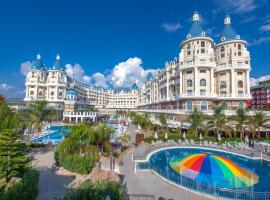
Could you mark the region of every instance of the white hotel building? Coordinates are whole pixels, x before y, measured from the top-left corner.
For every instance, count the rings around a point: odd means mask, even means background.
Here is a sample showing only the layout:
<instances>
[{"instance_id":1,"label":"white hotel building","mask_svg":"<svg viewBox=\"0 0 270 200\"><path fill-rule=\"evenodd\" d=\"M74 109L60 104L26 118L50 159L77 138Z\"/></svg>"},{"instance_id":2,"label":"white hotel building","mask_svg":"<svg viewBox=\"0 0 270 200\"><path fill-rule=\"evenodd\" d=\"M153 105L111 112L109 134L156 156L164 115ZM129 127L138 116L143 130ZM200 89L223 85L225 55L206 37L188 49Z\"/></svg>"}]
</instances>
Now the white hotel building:
<instances>
[{"instance_id":1,"label":"white hotel building","mask_svg":"<svg viewBox=\"0 0 270 200\"><path fill-rule=\"evenodd\" d=\"M45 100L52 106L63 111L65 103L69 94L75 94L77 103L76 109L82 109L93 106L99 108L122 109L137 109L152 112L165 112L169 114L184 114L196 108L202 111L211 113L213 105L223 104L229 112L238 107L245 107L247 100L251 99L249 82L250 64L250 54L246 47L247 43L232 29L230 16L226 16L224 20L224 27L220 35L219 40L215 43L211 37L207 35L202 27L199 14L195 12L192 18L192 25L184 40L179 45L180 51L179 56L169 63L166 63L164 69L154 76L150 73L147 75L146 80L139 89L134 84L131 90L114 91L95 87L75 81L66 75L61 64L59 55L56 57L56 61L53 67L46 70L39 54L26 78L26 90L25 101L41 100Z\"/></svg>"}]
</instances>

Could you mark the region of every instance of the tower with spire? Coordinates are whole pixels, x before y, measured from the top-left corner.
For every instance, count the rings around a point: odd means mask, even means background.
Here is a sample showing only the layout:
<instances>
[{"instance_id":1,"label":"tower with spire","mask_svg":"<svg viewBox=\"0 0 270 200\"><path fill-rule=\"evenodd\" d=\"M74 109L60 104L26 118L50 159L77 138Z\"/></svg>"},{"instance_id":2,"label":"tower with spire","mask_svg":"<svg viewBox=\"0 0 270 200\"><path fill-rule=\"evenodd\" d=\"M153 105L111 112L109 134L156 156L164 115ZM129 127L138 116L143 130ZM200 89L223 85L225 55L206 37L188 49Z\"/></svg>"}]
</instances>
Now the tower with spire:
<instances>
[{"instance_id":1,"label":"tower with spire","mask_svg":"<svg viewBox=\"0 0 270 200\"><path fill-rule=\"evenodd\" d=\"M245 40L241 39L240 35L236 33L232 26L232 21L230 16L226 15L224 19L224 26L221 32L217 43L214 48L215 52L215 59L217 64L216 77L216 92L218 96L223 97L231 97L238 100L238 101L233 102L231 106L236 108L243 105L245 97L250 95L249 76L250 70L250 56L248 51L246 47L247 43Z\"/></svg>"},{"instance_id":2,"label":"tower with spire","mask_svg":"<svg viewBox=\"0 0 270 200\"><path fill-rule=\"evenodd\" d=\"M59 54L57 54L56 57L55 61L52 67L48 69L47 84L47 91L48 89L47 97L53 101L55 100L56 101L62 100L63 101L66 95L67 81L66 72L65 74L64 68L61 62L61 58Z\"/></svg>"},{"instance_id":3,"label":"tower with spire","mask_svg":"<svg viewBox=\"0 0 270 200\"><path fill-rule=\"evenodd\" d=\"M190 101L190 97L192 96L195 98L201 96L208 96L210 101L215 97L214 90L214 72L215 68L213 44L213 39L207 35L201 23L200 15L196 10L192 17L192 24L184 40L180 44L180 52L178 60L179 66L179 92L184 100L181 103L184 107L190 109L195 107L196 101ZM208 108L211 104L211 101L204 102L206 103ZM172 94L175 88L171 88L172 91L168 91Z\"/></svg>"}]
</instances>

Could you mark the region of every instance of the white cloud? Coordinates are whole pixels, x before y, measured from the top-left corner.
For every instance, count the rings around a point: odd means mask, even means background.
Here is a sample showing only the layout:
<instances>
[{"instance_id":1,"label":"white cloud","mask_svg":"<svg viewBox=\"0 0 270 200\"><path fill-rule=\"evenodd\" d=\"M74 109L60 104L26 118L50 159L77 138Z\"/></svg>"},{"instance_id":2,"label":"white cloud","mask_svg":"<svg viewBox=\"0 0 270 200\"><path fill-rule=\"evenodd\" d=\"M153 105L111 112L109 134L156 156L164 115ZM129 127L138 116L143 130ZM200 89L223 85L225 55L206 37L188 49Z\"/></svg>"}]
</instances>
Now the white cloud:
<instances>
[{"instance_id":1,"label":"white cloud","mask_svg":"<svg viewBox=\"0 0 270 200\"><path fill-rule=\"evenodd\" d=\"M1 90L4 91L8 91L14 87L5 83L1 83L3 84L0 84L0 92Z\"/></svg>"},{"instance_id":2,"label":"white cloud","mask_svg":"<svg viewBox=\"0 0 270 200\"><path fill-rule=\"evenodd\" d=\"M98 72L96 73L91 76L91 80L94 86L98 87L107 88L109 87L108 82L107 84L108 81L106 77L104 77L106 76L102 74Z\"/></svg>"},{"instance_id":3,"label":"white cloud","mask_svg":"<svg viewBox=\"0 0 270 200\"><path fill-rule=\"evenodd\" d=\"M152 72L154 76L157 72L157 70L151 69L145 70L142 65L142 61L141 59L137 57L132 57L134 58L130 58L123 62L121 62L114 66L114 67L110 72L103 74L99 72L96 73L91 76L91 82L94 86L98 87L107 88L111 87L115 89L130 88L131 88L134 82L139 86L141 86L145 79L148 73Z\"/></svg>"},{"instance_id":4,"label":"white cloud","mask_svg":"<svg viewBox=\"0 0 270 200\"><path fill-rule=\"evenodd\" d=\"M256 39L249 43L250 46L254 46L259 45L266 44L270 43L270 36L264 36L262 37L261 37L257 39Z\"/></svg>"},{"instance_id":5,"label":"white cloud","mask_svg":"<svg viewBox=\"0 0 270 200\"><path fill-rule=\"evenodd\" d=\"M183 27L182 26L180 23L166 23L166 22L162 24L161 27L166 31L170 33L174 32Z\"/></svg>"},{"instance_id":6,"label":"white cloud","mask_svg":"<svg viewBox=\"0 0 270 200\"><path fill-rule=\"evenodd\" d=\"M26 61L26 62L21 63L20 67L20 71L22 75L26 76L30 69L31 69L32 63L30 61Z\"/></svg>"},{"instance_id":7,"label":"white cloud","mask_svg":"<svg viewBox=\"0 0 270 200\"><path fill-rule=\"evenodd\" d=\"M89 83L91 79L90 76L86 75L84 70L81 66L81 65L77 63L73 66L70 64L66 64L65 67L66 67L65 72L66 72L68 76L73 77L75 80L83 82Z\"/></svg>"},{"instance_id":8,"label":"white cloud","mask_svg":"<svg viewBox=\"0 0 270 200\"><path fill-rule=\"evenodd\" d=\"M270 29L270 24L265 24L267 25L263 25L260 27L260 31L265 32L265 31L269 31Z\"/></svg>"},{"instance_id":9,"label":"white cloud","mask_svg":"<svg viewBox=\"0 0 270 200\"><path fill-rule=\"evenodd\" d=\"M215 2L220 8L229 13L243 14L252 11L258 7L258 4L254 1L256 0L215 0Z\"/></svg>"},{"instance_id":10,"label":"white cloud","mask_svg":"<svg viewBox=\"0 0 270 200\"><path fill-rule=\"evenodd\" d=\"M250 78L250 86L254 86L258 84L258 83L263 81L270 80L270 75L265 75L267 76L263 76L261 77L256 79L254 78Z\"/></svg>"}]
</instances>

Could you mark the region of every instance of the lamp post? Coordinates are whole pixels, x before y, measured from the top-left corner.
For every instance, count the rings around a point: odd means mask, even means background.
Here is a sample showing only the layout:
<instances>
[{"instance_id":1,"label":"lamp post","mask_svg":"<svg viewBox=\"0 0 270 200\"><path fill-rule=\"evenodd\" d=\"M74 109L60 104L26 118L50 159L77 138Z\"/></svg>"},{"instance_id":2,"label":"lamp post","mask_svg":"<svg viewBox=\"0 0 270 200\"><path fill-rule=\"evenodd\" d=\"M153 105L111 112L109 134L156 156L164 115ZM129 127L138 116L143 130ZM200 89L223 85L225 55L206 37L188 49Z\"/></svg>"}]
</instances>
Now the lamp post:
<instances>
[{"instance_id":1,"label":"lamp post","mask_svg":"<svg viewBox=\"0 0 270 200\"><path fill-rule=\"evenodd\" d=\"M201 133L200 134L199 136L200 144L203 144L201 142L203 139L203 137Z\"/></svg>"}]
</instances>

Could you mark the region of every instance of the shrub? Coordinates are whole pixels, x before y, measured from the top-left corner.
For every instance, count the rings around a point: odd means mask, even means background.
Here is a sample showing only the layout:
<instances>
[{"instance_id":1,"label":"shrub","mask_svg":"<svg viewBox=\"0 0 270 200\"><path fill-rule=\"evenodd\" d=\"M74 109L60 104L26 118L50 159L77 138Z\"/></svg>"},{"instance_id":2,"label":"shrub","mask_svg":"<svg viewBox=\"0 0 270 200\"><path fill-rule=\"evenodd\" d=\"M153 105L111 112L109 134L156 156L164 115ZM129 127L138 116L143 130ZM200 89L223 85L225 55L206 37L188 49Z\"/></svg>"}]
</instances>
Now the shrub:
<instances>
[{"instance_id":1,"label":"shrub","mask_svg":"<svg viewBox=\"0 0 270 200\"><path fill-rule=\"evenodd\" d=\"M82 174L86 174L90 173L93 168L94 167L96 162L96 159L97 158L86 155L88 156L79 156L78 154L70 155L62 155L58 153L55 154L56 159L58 164L68 170L72 172L76 172Z\"/></svg>"},{"instance_id":2,"label":"shrub","mask_svg":"<svg viewBox=\"0 0 270 200\"><path fill-rule=\"evenodd\" d=\"M39 174L37 171L33 170L28 170L23 176L21 182L20 182L15 185L10 189L6 191L2 191L2 193L0 193L0 199L3 200L35 200L38 193L39 175Z\"/></svg>"},{"instance_id":3,"label":"shrub","mask_svg":"<svg viewBox=\"0 0 270 200\"><path fill-rule=\"evenodd\" d=\"M105 199L107 195L109 195L111 200L124 200L124 190L121 184L117 182L113 181L103 180L104 181L100 181L93 183L89 181L82 183L78 189L69 189L63 199L64 200L79 200L83 199L100 200Z\"/></svg>"}]
</instances>

